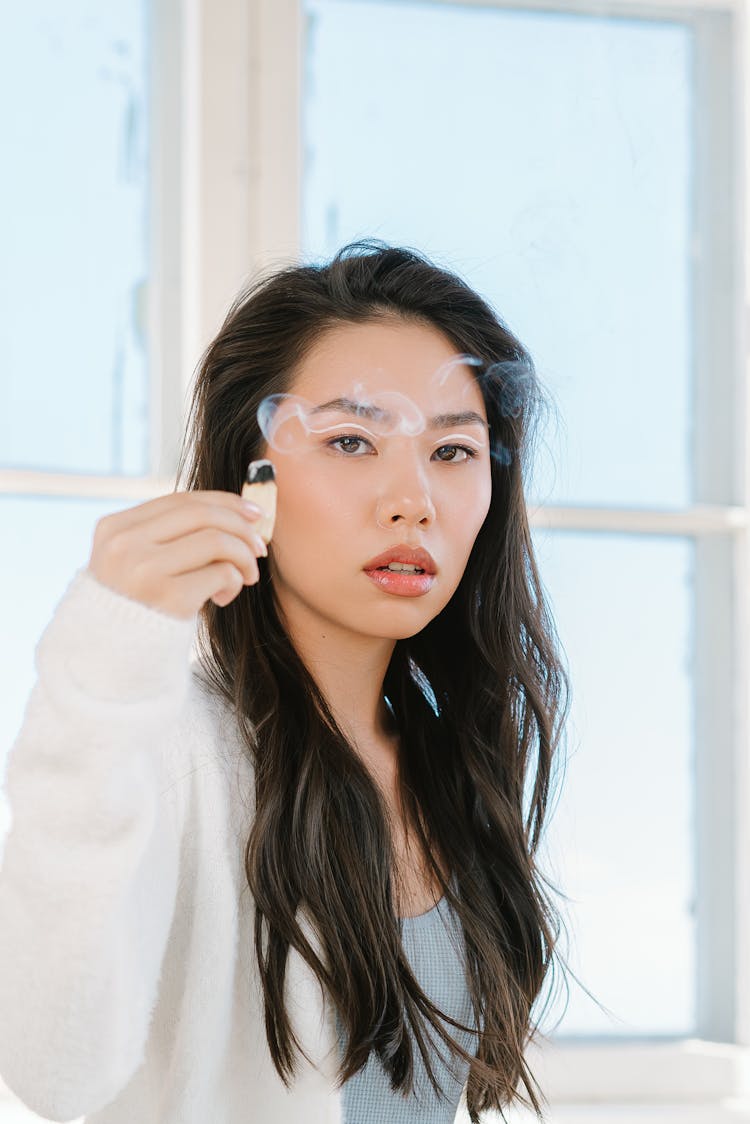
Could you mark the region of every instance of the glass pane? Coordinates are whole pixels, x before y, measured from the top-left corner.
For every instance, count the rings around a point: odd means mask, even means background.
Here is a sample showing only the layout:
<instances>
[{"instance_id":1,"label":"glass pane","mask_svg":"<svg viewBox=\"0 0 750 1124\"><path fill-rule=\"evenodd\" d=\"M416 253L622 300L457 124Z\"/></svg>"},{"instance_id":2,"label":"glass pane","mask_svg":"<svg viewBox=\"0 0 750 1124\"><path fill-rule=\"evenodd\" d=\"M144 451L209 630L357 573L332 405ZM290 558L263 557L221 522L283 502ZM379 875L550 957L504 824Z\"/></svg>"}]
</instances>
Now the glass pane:
<instances>
[{"instance_id":1,"label":"glass pane","mask_svg":"<svg viewBox=\"0 0 750 1124\"><path fill-rule=\"evenodd\" d=\"M29 0L4 6L0 54L0 124L5 168L14 172L0 177L0 210L3 215L3 251L0 257L0 346L4 370L0 384L0 466L93 473L145 474L148 470L148 397L144 308L147 278L148 146L146 0L67 0Z\"/></svg>"},{"instance_id":2,"label":"glass pane","mask_svg":"<svg viewBox=\"0 0 750 1124\"><path fill-rule=\"evenodd\" d=\"M537 532L534 536L541 569L570 667L573 699L568 734L568 764L551 824L541 869L553 871L552 881L572 899L567 908L571 967L595 998L612 1012L610 1018L572 981L570 1004L558 1034L637 1035L678 1035L694 1033L696 951L692 817L693 789L693 733L691 655L693 545L691 540Z\"/></svg>"},{"instance_id":3,"label":"glass pane","mask_svg":"<svg viewBox=\"0 0 750 1124\"><path fill-rule=\"evenodd\" d=\"M549 454L543 457L529 493L536 499L562 503L680 507L690 501L690 290L693 31L678 22L501 10L477 5L306 0L307 23L304 140L303 246L311 258L331 254L346 241L368 235L418 248L461 274L486 296L531 352L558 408L545 436Z\"/></svg>"},{"instance_id":4,"label":"glass pane","mask_svg":"<svg viewBox=\"0 0 750 1124\"><path fill-rule=\"evenodd\" d=\"M77 569L88 564L95 524L102 516L143 502L136 499L85 498L21 496L1 495L0 500L0 523L4 531L4 540L14 548L0 553L0 612L3 623L3 643L0 647L0 681L4 684L0 706L0 777L4 772L6 755L21 725L27 700L35 679L34 652L40 637Z\"/></svg>"}]
</instances>

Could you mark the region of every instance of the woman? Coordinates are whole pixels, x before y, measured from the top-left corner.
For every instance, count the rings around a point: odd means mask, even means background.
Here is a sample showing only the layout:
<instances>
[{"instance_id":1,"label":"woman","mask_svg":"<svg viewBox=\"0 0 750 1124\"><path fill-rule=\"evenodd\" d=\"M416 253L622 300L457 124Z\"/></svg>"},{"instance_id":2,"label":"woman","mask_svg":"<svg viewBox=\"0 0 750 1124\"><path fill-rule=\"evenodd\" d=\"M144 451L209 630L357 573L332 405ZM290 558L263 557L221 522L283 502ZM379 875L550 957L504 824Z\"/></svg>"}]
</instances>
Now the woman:
<instances>
[{"instance_id":1,"label":"woman","mask_svg":"<svg viewBox=\"0 0 750 1124\"><path fill-rule=\"evenodd\" d=\"M532 1009L552 968L559 925L535 865L565 709L566 683L533 554L524 502L522 467L540 397L530 359L519 342L466 284L411 252L366 242L347 247L328 266L288 268L260 282L237 300L199 367L178 478L186 488L99 520L88 566L77 573L37 647L38 679L10 759L7 787L13 815L0 882L0 1074L32 1109L60 1120L84 1114L95 1124L275 1121L453 1121L462 1090L471 1119L520 1099L541 1114L541 1095L522 1055L535 1027ZM248 461L266 457L274 463L278 512L269 548L258 534L260 508L246 509L239 495Z\"/></svg>"}]
</instances>

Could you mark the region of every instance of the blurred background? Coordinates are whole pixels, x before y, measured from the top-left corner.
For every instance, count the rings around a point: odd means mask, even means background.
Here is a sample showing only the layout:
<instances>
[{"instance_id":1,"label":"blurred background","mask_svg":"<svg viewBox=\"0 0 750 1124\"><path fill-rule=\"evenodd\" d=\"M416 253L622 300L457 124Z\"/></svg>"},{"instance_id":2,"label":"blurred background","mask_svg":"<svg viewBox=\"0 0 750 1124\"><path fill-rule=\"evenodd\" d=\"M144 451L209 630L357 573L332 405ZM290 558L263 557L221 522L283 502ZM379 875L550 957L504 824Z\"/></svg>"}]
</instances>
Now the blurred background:
<instances>
[{"instance_id":1,"label":"blurred background","mask_svg":"<svg viewBox=\"0 0 750 1124\"><path fill-rule=\"evenodd\" d=\"M573 683L566 770L541 865L564 895L571 994L555 997L541 1024L550 1036L535 1065L551 1103L550 1122L717 1124L750 1120L750 867L747 697L748 556L746 341L746 71L750 42L742 0L471 0L34 0L2 6L0 128L5 155L0 197L0 512L1 523L0 776L34 680L34 646L74 573L87 562L96 520L171 489L194 367L240 287L263 269L331 256L346 241L370 236L418 248L481 291L530 351L550 401L527 494L536 550ZM0 1124L37 1120L0 1086Z\"/></svg>"}]
</instances>

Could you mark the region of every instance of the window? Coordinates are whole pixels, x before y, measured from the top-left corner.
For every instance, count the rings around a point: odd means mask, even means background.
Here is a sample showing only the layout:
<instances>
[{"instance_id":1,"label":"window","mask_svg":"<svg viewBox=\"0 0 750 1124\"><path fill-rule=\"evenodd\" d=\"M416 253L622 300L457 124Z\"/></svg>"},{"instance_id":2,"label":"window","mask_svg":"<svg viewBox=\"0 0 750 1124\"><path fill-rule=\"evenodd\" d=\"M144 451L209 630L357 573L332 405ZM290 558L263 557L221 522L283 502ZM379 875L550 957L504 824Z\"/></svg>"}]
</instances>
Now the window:
<instances>
[{"instance_id":1,"label":"window","mask_svg":"<svg viewBox=\"0 0 750 1124\"><path fill-rule=\"evenodd\" d=\"M528 502L542 571L570 664L573 690L568 769L546 846L550 874L570 897L571 966L602 1007L573 984L568 1010L537 1062L555 1123L750 1120L742 1082L747 1059L749 971L746 676L747 532L743 230L745 16L737 0L545 0L247 0L145 0L140 4L58 6L36 0L14 16L20 43L48 85L4 68L4 81L38 86L59 115L25 122L41 174L31 218L22 192L3 200L18 213L11 244L18 269L0 271L13 314L2 329L11 360L0 421L0 508L19 545L5 561L6 601L25 602L4 652L7 693L0 720L8 737L20 721L34 642L77 563L83 565L98 515L169 490L192 370L241 284L258 270L304 256L326 257L351 237L373 236L417 246L479 288L530 350L555 406L542 435ZM90 170L71 120L108 133ZM71 33L87 60L73 86L66 43ZM62 136L77 156L63 165ZM49 279L66 262L65 285Z\"/></svg>"},{"instance_id":2,"label":"window","mask_svg":"<svg viewBox=\"0 0 750 1124\"><path fill-rule=\"evenodd\" d=\"M370 235L417 246L471 280L530 349L555 407L543 433L529 499L542 571L570 663L573 691L567 774L546 847L547 869L569 898L570 965L598 1004L576 982L546 1058L552 1104L565 1120L565 1104L606 1101L696 1100L717 1063L716 1044L727 1044L724 1062L743 1040L738 879L745 868L732 778L740 775L745 738L735 719L742 701L737 603L746 522L739 424L744 391L739 341L742 263L734 249L742 226L735 193L740 155L732 129L739 112L733 50L736 16L730 6L443 3L307 0L302 7L299 242L309 257L325 257L351 238ZM646 1057L663 1074L661 1087L647 1074ZM729 1064L722 1093L735 1090Z\"/></svg>"},{"instance_id":3,"label":"window","mask_svg":"<svg viewBox=\"0 0 750 1124\"><path fill-rule=\"evenodd\" d=\"M0 715L4 747L13 739L32 680L30 642L38 635L77 565L85 563L87 542L98 515L118 507L117 490L109 500L102 477L143 477L151 472L149 377L151 373L148 313L151 238L149 16L147 3L118 2L104 7L88 0L76 0L62 7L47 0L33 0L6 13L1 45L1 113L7 170L0 187L4 234L0 281L4 314L0 323L4 373L0 385L0 510L8 548L3 552L4 702Z\"/></svg>"}]
</instances>

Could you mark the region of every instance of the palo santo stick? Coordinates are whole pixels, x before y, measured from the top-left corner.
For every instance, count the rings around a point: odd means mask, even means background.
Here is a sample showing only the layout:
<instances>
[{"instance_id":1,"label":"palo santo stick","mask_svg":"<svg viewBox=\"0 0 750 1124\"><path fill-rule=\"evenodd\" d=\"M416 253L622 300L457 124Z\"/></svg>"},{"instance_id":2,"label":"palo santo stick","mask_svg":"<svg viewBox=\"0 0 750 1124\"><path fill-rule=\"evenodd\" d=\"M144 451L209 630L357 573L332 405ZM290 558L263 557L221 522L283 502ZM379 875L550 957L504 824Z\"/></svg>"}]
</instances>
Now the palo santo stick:
<instances>
[{"instance_id":1,"label":"palo santo stick","mask_svg":"<svg viewBox=\"0 0 750 1124\"><path fill-rule=\"evenodd\" d=\"M255 525L257 531L267 544L272 537L276 514L277 486L275 480L274 466L271 461L264 459L250 461L241 493L242 497L256 504L263 509L265 513Z\"/></svg>"}]
</instances>

